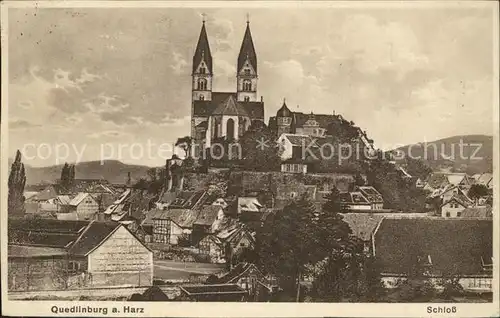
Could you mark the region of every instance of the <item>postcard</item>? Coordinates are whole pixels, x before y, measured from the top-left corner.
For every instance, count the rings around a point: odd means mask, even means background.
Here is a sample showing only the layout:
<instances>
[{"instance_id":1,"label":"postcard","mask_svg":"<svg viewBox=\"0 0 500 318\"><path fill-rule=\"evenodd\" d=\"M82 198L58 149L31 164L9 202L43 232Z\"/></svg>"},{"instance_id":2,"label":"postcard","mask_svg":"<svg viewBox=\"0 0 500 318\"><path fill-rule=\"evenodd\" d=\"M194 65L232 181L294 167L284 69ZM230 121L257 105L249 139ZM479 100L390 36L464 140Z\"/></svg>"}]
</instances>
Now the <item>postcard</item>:
<instances>
[{"instance_id":1,"label":"postcard","mask_svg":"<svg viewBox=\"0 0 500 318\"><path fill-rule=\"evenodd\" d=\"M2 314L8 316L77 317L404 317L471 317L500 315L498 298L499 8L497 1L388 1L2 1L1 202Z\"/></svg>"}]
</instances>

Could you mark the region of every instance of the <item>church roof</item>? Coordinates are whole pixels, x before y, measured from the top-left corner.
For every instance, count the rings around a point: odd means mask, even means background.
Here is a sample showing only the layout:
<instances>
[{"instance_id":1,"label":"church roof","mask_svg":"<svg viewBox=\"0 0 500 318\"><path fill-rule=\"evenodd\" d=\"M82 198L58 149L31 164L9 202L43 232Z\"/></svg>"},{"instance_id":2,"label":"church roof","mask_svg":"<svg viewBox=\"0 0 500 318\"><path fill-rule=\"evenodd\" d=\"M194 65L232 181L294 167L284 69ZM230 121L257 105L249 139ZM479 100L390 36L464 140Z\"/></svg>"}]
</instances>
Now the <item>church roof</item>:
<instances>
[{"instance_id":1,"label":"church roof","mask_svg":"<svg viewBox=\"0 0 500 318\"><path fill-rule=\"evenodd\" d=\"M243 107L250 118L257 119L264 119L264 102L238 102L236 99L236 93L228 92L213 92L211 100L194 100L194 116L210 116L217 109L219 105L223 103L231 96L237 104Z\"/></svg>"},{"instance_id":2,"label":"church roof","mask_svg":"<svg viewBox=\"0 0 500 318\"><path fill-rule=\"evenodd\" d=\"M243 106L236 101L234 96L233 95L229 95L223 102L218 105L216 109L211 113L214 115L225 115L244 116L248 116L248 114Z\"/></svg>"},{"instance_id":3,"label":"church roof","mask_svg":"<svg viewBox=\"0 0 500 318\"><path fill-rule=\"evenodd\" d=\"M250 30L249 24L248 22L240 50L238 58L238 72L242 68L248 57L250 63L257 73L257 57L254 46Z\"/></svg>"},{"instance_id":4,"label":"church roof","mask_svg":"<svg viewBox=\"0 0 500 318\"><path fill-rule=\"evenodd\" d=\"M199 38L193 59L193 74L197 68L203 59L207 65L208 70L210 74L213 74L212 69L212 58L210 49L206 30L205 23L203 23Z\"/></svg>"}]
</instances>

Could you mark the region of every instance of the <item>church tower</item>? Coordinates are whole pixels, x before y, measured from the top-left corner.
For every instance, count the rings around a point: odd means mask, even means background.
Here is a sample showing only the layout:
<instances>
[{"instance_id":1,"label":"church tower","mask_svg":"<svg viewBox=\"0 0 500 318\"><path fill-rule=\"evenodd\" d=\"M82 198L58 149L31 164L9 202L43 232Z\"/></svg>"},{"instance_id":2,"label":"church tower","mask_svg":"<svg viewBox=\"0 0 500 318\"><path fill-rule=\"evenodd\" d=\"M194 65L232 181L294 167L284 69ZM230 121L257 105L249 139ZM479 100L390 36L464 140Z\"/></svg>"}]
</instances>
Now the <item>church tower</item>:
<instances>
[{"instance_id":1,"label":"church tower","mask_svg":"<svg viewBox=\"0 0 500 318\"><path fill-rule=\"evenodd\" d=\"M251 34L248 19L247 21L247 25L243 40L238 57L237 72L237 101L248 101L257 102L257 82L258 78L257 67L257 58Z\"/></svg>"},{"instance_id":2,"label":"church tower","mask_svg":"<svg viewBox=\"0 0 500 318\"><path fill-rule=\"evenodd\" d=\"M213 78L212 57L209 45L207 34L205 27L205 22L203 19L203 23L196 49L193 58L192 81L192 97L193 101L198 100L211 100L212 96L212 84Z\"/></svg>"}]
</instances>

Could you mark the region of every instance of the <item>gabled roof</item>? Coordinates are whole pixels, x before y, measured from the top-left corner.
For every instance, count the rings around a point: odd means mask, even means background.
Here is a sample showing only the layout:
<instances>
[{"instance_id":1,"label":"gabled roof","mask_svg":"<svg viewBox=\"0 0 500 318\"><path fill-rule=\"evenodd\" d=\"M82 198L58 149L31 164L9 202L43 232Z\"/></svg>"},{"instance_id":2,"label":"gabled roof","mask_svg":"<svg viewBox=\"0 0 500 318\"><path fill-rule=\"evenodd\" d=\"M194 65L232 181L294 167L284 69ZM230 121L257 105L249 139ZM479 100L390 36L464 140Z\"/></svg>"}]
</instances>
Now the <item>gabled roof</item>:
<instances>
[{"instance_id":1,"label":"gabled roof","mask_svg":"<svg viewBox=\"0 0 500 318\"><path fill-rule=\"evenodd\" d=\"M489 185L492 180L493 176L491 173L484 173L477 177L476 182L477 184L488 185Z\"/></svg>"},{"instance_id":2,"label":"gabled roof","mask_svg":"<svg viewBox=\"0 0 500 318\"><path fill-rule=\"evenodd\" d=\"M339 197L340 197L341 202L347 204L362 204L366 205L371 203L369 201L361 192L357 191L353 191L355 192L350 192L340 193Z\"/></svg>"},{"instance_id":3,"label":"gabled roof","mask_svg":"<svg viewBox=\"0 0 500 318\"><path fill-rule=\"evenodd\" d=\"M238 103L233 95L229 95L222 103L220 103L212 113L212 115L218 115L239 116L249 116L244 107L239 103Z\"/></svg>"},{"instance_id":4,"label":"gabled roof","mask_svg":"<svg viewBox=\"0 0 500 318\"><path fill-rule=\"evenodd\" d=\"M212 57L208 40L207 31L206 33L205 23L203 23L200 33L196 49L193 58L193 73L195 73L197 68L203 59L207 66L209 73L213 75Z\"/></svg>"},{"instance_id":5,"label":"gabled roof","mask_svg":"<svg viewBox=\"0 0 500 318\"><path fill-rule=\"evenodd\" d=\"M241 70L247 60L247 58L256 73L257 71L257 57L254 46L250 30L249 23L247 25L242 43L238 57L237 73Z\"/></svg>"},{"instance_id":6,"label":"gabled roof","mask_svg":"<svg viewBox=\"0 0 500 318\"><path fill-rule=\"evenodd\" d=\"M430 256L433 264L430 270L432 274L457 273L463 275L479 275L484 274L481 259L491 260L493 252L493 220L479 219L447 218L386 218L381 221L380 225L374 234L374 252L382 273L405 274L413 266L415 259Z\"/></svg>"},{"instance_id":7,"label":"gabled roof","mask_svg":"<svg viewBox=\"0 0 500 318\"><path fill-rule=\"evenodd\" d=\"M363 195L369 202L374 203L383 203L384 201L382 195L372 186L359 186L358 185L357 190L363 194Z\"/></svg>"},{"instance_id":8,"label":"gabled roof","mask_svg":"<svg viewBox=\"0 0 500 318\"><path fill-rule=\"evenodd\" d=\"M32 246L18 245L14 245L8 244L8 258L14 257L21 258L27 257L31 258L36 257L46 257L63 256L67 254L67 251L63 248L48 247Z\"/></svg>"},{"instance_id":9,"label":"gabled roof","mask_svg":"<svg viewBox=\"0 0 500 318\"><path fill-rule=\"evenodd\" d=\"M306 135L288 134L283 134L283 137L290 141L290 143L294 146L298 146L303 147L301 146L306 146L306 147L311 144L313 145L309 148L313 148L318 147L318 144L316 143L316 139Z\"/></svg>"},{"instance_id":10,"label":"gabled roof","mask_svg":"<svg viewBox=\"0 0 500 318\"><path fill-rule=\"evenodd\" d=\"M238 197L238 204L239 208L241 211L260 212L260 209L263 207L258 200L258 198L254 197Z\"/></svg>"},{"instance_id":11,"label":"gabled roof","mask_svg":"<svg viewBox=\"0 0 500 318\"><path fill-rule=\"evenodd\" d=\"M77 206L90 194L81 192L77 194L69 203L70 206Z\"/></svg>"},{"instance_id":12,"label":"gabled roof","mask_svg":"<svg viewBox=\"0 0 500 318\"><path fill-rule=\"evenodd\" d=\"M58 193L56 190L56 187L52 185L48 185L50 186L47 186L41 191L32 198L33 199L40 201L44 201L52 199L57 197Z\"/></svg>"},{"instance_id":13,"label":"gabled roof","mask_svg":"<svg viewBox=\"0 0 500 318\"><path fill-rule=\"evenodd\" d=\"M472 205L471 204L470 200L467 197L460 193L456 193L458 194L454 194L450 199L446 201L441 204L441 207L451 202L455 202L461 205L465 208L466 208Z\"/></svg>"},{"instance_id":14,"label":"gabled roof","mask_svg":"<svg viewBox=\"0 0 500 318\"><path fill-rule=\"evenodd\" d=\"M97 247L101 242L115 231L122 225L120 223L112 222L98 222L92 221L73 244L69 250L69 253L74 255L85 256L91 251Z\"/></svg>"},{"instance_id":15,"label":"gabled roof","mask_svg":"<svg viewBox=\"0 0 500 318\"><path fill-rule=\"evenodd\" d=\"M65 221L61 220L40 218L41 219L8 219L8 240L9 244L52 247L63 248L75 241L88 225L89 221Z\"/></svg>"},{"instance_id":16,"label":"gabled roof","mask_svg":"<svg viewBox=\"0 0 500 318\"><path fill-rule=\"evenodd\" d=\"M447 174L447 178L449 183L453 185L459 185L467 177L465 173L455 173L451 174Z\"/></svg>"},{"instance_id":17,"label":"gabled roof","mask_svg":"<svg viewBox=\"0 0 500 318\"><path fill-rule=\"evenodd\" d=\"M196 225L204 225L209 226L213 225L216 220L219 213L219 212L224 209L220 206L216 205L207 205L203 206L194 223Z\"/></svg>"},{"instance_id":18,"label":"gabled roof","mask_svg":"<svg viewBox=\"0 0 500 318\"><path fill-rule=\"evenodd\" d=\"M251 263L242 262L238 264L227 273L219 278L218 282L227 284L230 283L237 283L238 279L245 275L245 273L252 271L256 273L263 278L264 278L264 276L255 265Z\"/></svg>"},{"instance_id":19,"label":"gabled roof","mask_svg":"<svg viewBox=\"0 0 500 318\"><path fill-rule=\"evenodd\" d=\"M219 105L228 99L229 96L233 96L233 97L237 104L244 108L248 116L253 119L264 119L264 102L242 101L237 101L237 93L233 92L212 92L211 96L211 100L194 100L194 116L206 117L210 116Z\"/></svg>"},{"instance_id":20,"label":"gabled roof","mask_svg":"<svg viewBox=\"0 0 500 318\"><path fill-rule=\"evenodd\" d=\"M69 205L69 204L71 201L71 199L69 195L60 195L56 197L58 198L57 199L61 205Z\"/></svg>"}]
</instances>

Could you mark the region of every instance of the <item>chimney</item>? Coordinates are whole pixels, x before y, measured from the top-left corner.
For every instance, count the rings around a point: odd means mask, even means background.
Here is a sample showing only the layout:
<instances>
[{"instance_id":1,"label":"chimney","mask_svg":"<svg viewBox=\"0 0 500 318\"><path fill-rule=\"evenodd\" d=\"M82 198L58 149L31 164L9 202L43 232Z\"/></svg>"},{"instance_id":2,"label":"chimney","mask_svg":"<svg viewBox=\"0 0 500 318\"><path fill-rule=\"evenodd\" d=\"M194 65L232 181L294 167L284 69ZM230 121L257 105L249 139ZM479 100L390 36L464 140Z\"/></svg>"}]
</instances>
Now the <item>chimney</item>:
<instances>
[{"instance_id":1,"label":"chimney","mask_svg":"<svg viewBox=\"0 0 500 318\"><path fill-rule=\"evenodd\" d=\"M263 102L263 96L261 94L261 102Z\"/></svg>"},{"instance_id":2,"label":"chimney","mask_svg":"<svg viewBox=\"0 0 500 318\"><path fill-rule=\"evenodd\" d=\"M335 110L333 110L333 114L335 117L336 113Z\"/></svg>"}]
</instances>

